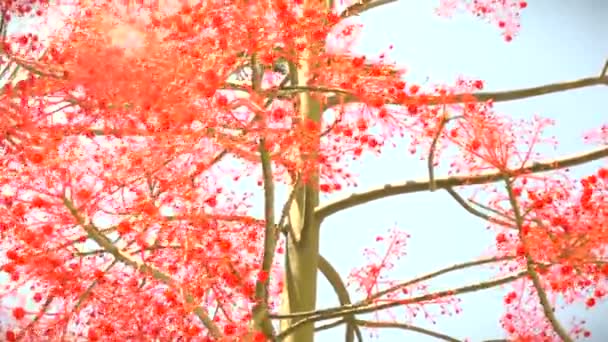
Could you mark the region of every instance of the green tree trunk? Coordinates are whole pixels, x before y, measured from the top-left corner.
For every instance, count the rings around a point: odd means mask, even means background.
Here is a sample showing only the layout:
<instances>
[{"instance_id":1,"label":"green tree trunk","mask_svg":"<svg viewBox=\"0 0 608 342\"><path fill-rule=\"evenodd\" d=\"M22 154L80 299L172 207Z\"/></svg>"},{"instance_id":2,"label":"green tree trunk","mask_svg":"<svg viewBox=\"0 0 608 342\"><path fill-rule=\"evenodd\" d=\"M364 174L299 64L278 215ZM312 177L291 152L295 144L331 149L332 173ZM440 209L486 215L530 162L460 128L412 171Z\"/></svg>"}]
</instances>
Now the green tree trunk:
<instances>
[{"instance_id":1,"label":"green tree trunk","mask_svg":"<svg viewBox=\"0 0 608 342\"><path fill-rule=\"evenodd\" d=\"M295 188L295 197L289 212L289 224L291 228L287 240L285 266L285 282L282 301L281 313L286 314L314 310L316 306L317 274L319 251L319 232L320 224L315 220L314 210L319 202L318 177L317 171L307 173L304 181ZM300 119L320 122L322 111L321 104L307 92L303 92L299 96ZM311 323L298 328L285 339L286 342L306 342L314 340L314 327ZM311 50L304 52L297 73L297 85L306 86L309 76ZM312 143L314 147L312 151L302 156L302 162L309 158L315 159L318 153L319 139L318 133ZM282 320L281 325L281 331L284 331L295 322L291 320Z\"/></svg>"}]
</instances>

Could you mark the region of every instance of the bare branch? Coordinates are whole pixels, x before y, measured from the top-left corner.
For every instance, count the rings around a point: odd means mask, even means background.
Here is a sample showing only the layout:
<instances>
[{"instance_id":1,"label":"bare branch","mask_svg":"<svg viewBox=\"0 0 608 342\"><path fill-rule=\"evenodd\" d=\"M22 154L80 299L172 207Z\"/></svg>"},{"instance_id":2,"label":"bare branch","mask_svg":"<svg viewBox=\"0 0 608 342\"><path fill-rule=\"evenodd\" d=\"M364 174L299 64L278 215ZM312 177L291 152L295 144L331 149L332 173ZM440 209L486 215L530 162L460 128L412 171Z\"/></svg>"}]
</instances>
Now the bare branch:
<instances>
[{"instance_id":1,"label":"bare branch","mask_svg":"<svg viewBox=\"0 0 608 342\"><path fill-rule=\"evenodd\" d=\"M324 256L319 255L318 268L328 281L330 283L338 297L340 305L345 306L352 304L349 294L344 283L339 274ZM350 342L354 341L355 332L359 341L363 340L360 330L356 323L354 315L347 315L344 319L347 324L346 337L345 341Z\"/></svg>"},{"instance_id":2,"label":"bare branch","mask_svg":"<svg viewBox=\"0 0 608 342\"><path fill-rule=\"evenodd\" d=\"M425 191L429 189L430 184L429 180L410 180L403 183L389 184L360 193L355 193L345 198L339 199L317 207L316 212L317 218L321 221L325 218L342 210L348 209L362 204L392 196ZM584 153L568 156L562 158L533 163L520 169L509 171L514 174L533 173L537 173L561 169L578 165L592 161L608 157L608 146L603 146ZM442 178L435 180L437 188L446 189L444 188L466 185L475 185L491 183L503 179L505 172L488 172L476 175L465 175Z\"/></svg>"},{"instance_id":3,"label":"bare branch","mask_svg":"<svg viewBox=\"0 0 608 342\"><path fill-rule=\"evenodd\" d=\"M314 331L317 332L334 328L335 327L339 326L347 322L347 320L345 319L340 319L335 321L315 327Z\"/></svg>"},{"instance_id":4,"label":"bare branch","mask_svg":"<svg viewBox=\"0 0 608 342\"><path fill-rule=\"evenodd\" d=\"M505 221L494 218L489 215L482 212L476 209L469 205L465 199L463 198L455 191L449 187L445 189L459 205L461 205L466 211L491 223L500 225L507 228L514 228L514 224Z\"/></svg>"},{"instance_id":5,"label":"bare branch","mask_svg":"<svg viewBox=\"0 0 608 342\"><path fill-rule=\"evenodd\" d=\"M429 152L427 166L428 170L430 187L429 188L431 192L436 191L436 185L434 179L434 158L436 151L436 147L442 132L446 124L449 120L445 113L445 105L443 111L443 115L436 133L432 141Z\"/></svg>"},{"instance_id":6,"label":"bare branch","mask_svg":"<svg viewBox=\"0 0 608 342\"><path fill-rule=\"evenodd\" d=\"M271 315L270 318L275 319L292 319L299 318L301 319L277 336L279 340L284 338L303 325L319 321L327 320L347 316L345 315L363 314L375 312L395 307L418 303L445 297L474 292L495 287L509 283L528 275L527 271L523 271L512 275L490 281L480 283L461 287L455 289L437 292L407 299L377 304L358 303L351 306L344 306L314 311L296 313L281 315Z\"/></svg>"},{"instance_id":7,"label":"bare branch","mask_svg":"<svg viewBox=\"0 0 608 342\"><path fill-rule=\"evenodd\" d=\"M450 336L419 327L410 324L394 322L377 322L371 321L357 320L356 323L361 326L371 328L393 328L414 331L426 335L434 337L441 340L453 342L462 342L462 340L457 339Z\"/></svg>"},{"instance_id":8,"label":"bare branch","mask_svg":"<svg viewBox=\"0 0 608 342\"><path fill-rule=\"evenodd\" d=\"M375 300L392 292L394 292L420 282L425 281L452 272L468 268L496 262L506 261L514 259L514 257L507 256L505 257L496 257L484 259L457 264L451 266L425 275L400 283L378 292L362 302L370 304Z\"/></svg>"},{"instance_id":9,"label":"bare branch","mask_svg":"<svg viewBox=\"0 0 608 342\"><path fill-rule=\"evenodd\" d=\"M271 161L269 154L265 146L265 139L260 139L259 148L262 167L264 192L264 214L265 220L264 245L262 261L262 271L269 275L274 258L279 232L279 230L275 223L274 208L274 198L275 192ZM270 338L274 338L274 329L271 322L268 317L268 309L267 305L268 299L268 286L269 278L267 276L262 280L258 280L256 283L255 295L258 302L253 309L253 320L255 325L263 332L266 337Z\"/></svg>"},{"instance_id":10,"label":"bare branch","mask_svg":"<svg viewBox=\"0 0 608 342\"><path fill-rule=\"evenodd\" d=\"M351 5L340 14L340 17L345 18L352 16L356 16L368 10L379 7L383 5L396 2L397 0L360 0L355 4Z\"/></svg>"}]
</instances>

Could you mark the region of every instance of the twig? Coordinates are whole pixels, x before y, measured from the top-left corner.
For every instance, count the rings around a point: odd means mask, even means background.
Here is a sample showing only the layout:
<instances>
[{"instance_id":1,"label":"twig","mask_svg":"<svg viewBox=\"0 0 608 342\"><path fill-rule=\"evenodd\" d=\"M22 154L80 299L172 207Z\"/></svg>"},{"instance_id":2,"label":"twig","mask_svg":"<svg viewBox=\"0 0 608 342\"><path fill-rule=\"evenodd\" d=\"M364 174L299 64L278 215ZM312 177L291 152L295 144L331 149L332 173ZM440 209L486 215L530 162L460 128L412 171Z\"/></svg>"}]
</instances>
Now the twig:
<instances>
[{"instance_id":1,"label":"twig","mask_svg":"<svg viewBox=\"0 0 608 342\"><path fill-rule=\"evenodd\" d=\"M448 335L436 332L409 324L404 323L392 322L378 322L361 320L357 320L356 323L361 326L371 328L393 328L414 331L426 335L434 337L441 340L453 342L462 342L462 340L457 339Z\"/></svg>"},{"instance_id":2,"label":"twig","mask_svg":"<svg viewBox=\"0 0 608 342\"><path fill-rule=\"evenodd\" d=\"M325 330L328 330L341 325L347 322L347 320L345 319L340 319L335 321L315 327L314 331L317 332Z\"/></svg>"},{"instance_id":3,"label":"twig","mask_svg":"<svg viewBox=\"0 0 608 342\"><path fill-rule=\"evenodd\" d=\"M514 221L514 218L496 209L478 202L472 199L469 199L469 202L483 209L493 213L507 220Z\"/></svg>"},{"instance_id":4,"label":"twig","mask_svg":"<svg viewBox=\"0 0 608 342\"><path fill-rule=\"evenodd\" d=\"M599 77L602 78L606 76L608 72L608 61L607 59L603 67Z\"/></svg>"},{"instance_id":5,"label":"twig","mask_svg":"<svg viewBox=\"0 0 608 342\"><path fill-rule=\"evenodd\" d=\"M471 267L480 266L486 264L499 262L513 260L514 256L507 256L503 257L497 257L489 258L457 264L451 266L413 279L400 283L378 292L362 302L370 304L374 301L388 294L418 283L449 273Z\"/></svg>"},{"instance_id":6,"label":"twig","mask_svg":"<svg viewBox=\"0 0 608 342\"><path fill-rule=\"evenodd\" d=\"M444 127L449 120L446 116L445 109L445 104L443 107L443 114L439 125L436 133L433 139L430 147L427 165L429 177L429 189L432 193L436 190L436 186L434 178L434 159L436 147L437 144Z\"/></svg>"},{"instance_id":7,"label":"twig","mask_svg":"<svg viewBox=\"0 0 608 342\"><path fill-rule=\"evenodd\" d=\"M48 310L50 306L50 305L54 299L54 296L49 296L43 304L41 309L39 312L25 328L21 330L21 331L17 337L16 341L19 341L24 338L28 330L32 329L34 326L42 317Z\"/></svg>"},{"instance_id":8,"label":"twig","mask_svg":"<svg viewBox=\"0 0 608 342\"><path fill-rule=\"evenodd\" d=\"M73 312L77 311L82 304L90 295L92 291L99 282L96 278L79 297L71 312ZM116 258L110 265L108 265L104 271L104 273L108 272L118 261Z\"/></svg>"},{"instance_id":9,"label":"twig","mask_svg":"<svg viewBox=\"0 0 608 342\"><path fill-rule=\"evenodd\" d=\"M500 225L507 228L514 228L513 224L494 218L489 215L482 212L474 208L466 202L467 201L463 198L455 191L449 187L445 189L459 205L461 205L466 211L491 223Z\"/></svg>"},{"instance_id":10,"label":"twig","mask_svg":"<svg viewBox=\"0 0 608 342\"><path fill-rule=\"evenodd\" d=\"M429 294L398 301L393 301L385 303L368 305L360 303L347 307L338 307L314 311L295 313L283 315L270 315L274 319L287 319L302 318L276 337L279 339L284 338L303 325L319 321L327 320L352 314L365 314L400 306L432 300L439 298L478 291L491 288L512 282L527 275L526 270L515 274L494 280L444 291Z\"/></svg>"}]
</instances>

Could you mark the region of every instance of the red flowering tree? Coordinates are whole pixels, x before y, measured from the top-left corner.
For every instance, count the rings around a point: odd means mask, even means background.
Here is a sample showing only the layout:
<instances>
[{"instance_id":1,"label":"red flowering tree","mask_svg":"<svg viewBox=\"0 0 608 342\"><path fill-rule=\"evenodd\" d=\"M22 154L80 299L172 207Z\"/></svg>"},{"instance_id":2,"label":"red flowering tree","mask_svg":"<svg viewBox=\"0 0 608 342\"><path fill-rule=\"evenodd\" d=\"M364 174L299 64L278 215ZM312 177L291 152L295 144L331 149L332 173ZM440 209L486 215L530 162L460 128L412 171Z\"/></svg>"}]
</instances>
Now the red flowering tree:
<instances>
[{"instance_id":1,"label":"red flowering tree","mask_svg":"<svg viewBox=\"0 0 608 342\"><path fill-rule=\"evenodd\" d=\"M588 137L600 147L574 156L544 161L537 151L539 145L553 143L542 134L549 121L538 117L521 123L493 112L493 103L608 83L607 67L597 76L570 82L495 93L483 92L482 80L462 80L453 85L421 85L410 82L405 72L383 58L369 60L350 51L359 28L350 18L392 1L383 0L334 3L330 0L78 1L63 5L44 0L2 1L2 76L5 83L0 99L0 213L1 270L7 278L0 291L3 300L3 340L73 340L312 341L315 331L346 324L346 341L361 337L360 328L400 327L451 341L456 339L411 325L406 318L395 315L392 322L362 320L357 316L405 308L413 310L440 305L448 310L458 295L503 285L513 288L504 299L507 310L501 321L511 340L571 340L588 332L578 324L571 332L554 316L555 297L563 296L593 306L608 291L606 249L608 238L608 168L602 168L580 180L559 170L608 157L608 129L604 127ZM421 278L392 280L387 272L404 253L406 234L398 230L377 240L387 245L383 253L369 249L370 263L351 271L351 290L363 292L365 299L354 303L340 275L319 253L319 230L325 218L342 210L390 196L442 189L468 212L483 219L497 233L491 256L433 272ZM412 140L412 150L428 160L428 180L383 186L322 204L318 194L345 190L357 184L348 167L365 154L381 153L383 146L406 136ZM514 39L525 1L444 1L438 7L443 14L462 8L502 28L506 42ZM484 282L444 291L429 291L424 283L442 274L479 265L495 265L496 276ZM333 285L342 306L316 310L317 271ZM7 34L7 28L19 17L33 17L46 38L33 34ZM253 215L251 196L239 182L253 179L264 196L263 218ZM433 172L440 163L450 167L449 175L441 178ZM463 188L477 186L476 196L462 196ZM279 187L290 188L286 200L275 195Z\"/></svg>"}]
</instances>

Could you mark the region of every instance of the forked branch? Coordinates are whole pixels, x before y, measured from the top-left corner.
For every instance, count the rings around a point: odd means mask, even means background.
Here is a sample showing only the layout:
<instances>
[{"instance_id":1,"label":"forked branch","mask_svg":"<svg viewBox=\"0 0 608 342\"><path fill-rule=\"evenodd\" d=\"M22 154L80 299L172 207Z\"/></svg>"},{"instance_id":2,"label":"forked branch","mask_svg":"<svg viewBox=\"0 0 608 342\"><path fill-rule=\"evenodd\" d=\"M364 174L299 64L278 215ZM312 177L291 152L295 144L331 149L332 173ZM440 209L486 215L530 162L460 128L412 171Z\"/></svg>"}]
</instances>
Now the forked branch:
<instances>
[{"instance_id":1,"label":"forked branch","mask_svg":"<svg viewBox=\"0 0 608 342\"><path fill-rule=\"evenodd\" d=\"M185 301L189 304L194 304L194 299L191 294L178 287L176 283L170 276L151 266L139 261L126 252L122 251L116 246L112 242L107 236L100 232L98 228L93 225L90 220L82 216L69 198L65 194L63 200L64 204L71 214L92 240L109 253L117 260L136 269L136 270L149 275L164 284L182 293ZM193 311L209 331L211 336L217 339L221 339L223 333L202 307L196 306Z\"/></svg>"},{"instance_id":2,"label":"forked branch","mask_svg":"<svg viewBox=\"0 0 608 342\"><path fill-rule=\"evenodd\" d=\"M514 223L510 223L506 221L492 217L490 215L483 212L473 207L461 196L457 192L451 188L447 186L445 189L456 202L468 212L475 216L481 218L490 223L499 225L506 228L514 228Z\"/></svg>"}]
</instances>

